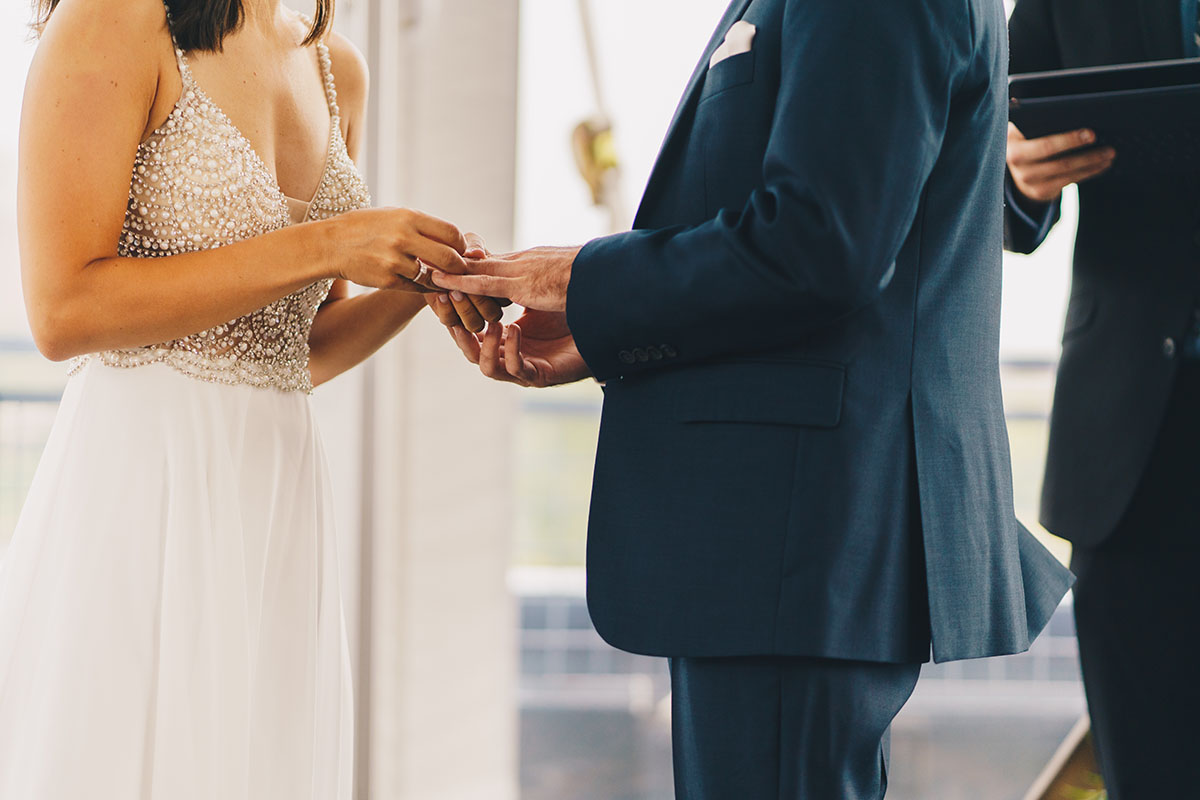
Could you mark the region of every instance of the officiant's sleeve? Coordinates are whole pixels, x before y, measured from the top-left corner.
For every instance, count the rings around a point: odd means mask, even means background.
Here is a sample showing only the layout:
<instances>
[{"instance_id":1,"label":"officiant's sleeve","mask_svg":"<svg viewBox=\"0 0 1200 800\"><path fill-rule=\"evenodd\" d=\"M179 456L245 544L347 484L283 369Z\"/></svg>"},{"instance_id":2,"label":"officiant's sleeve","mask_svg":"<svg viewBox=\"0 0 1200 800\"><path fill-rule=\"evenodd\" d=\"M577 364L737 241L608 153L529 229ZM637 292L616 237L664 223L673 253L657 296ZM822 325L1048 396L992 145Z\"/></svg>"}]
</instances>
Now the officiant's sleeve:
<instances>
[{"instance_id":1,"label":"officiant's sleeve","mask_svg":"<svg viewBox=\"0 0 1200 800\"><path fill-rule=\"evenodd\" d=\"M1015 74L1049 71L1062 68L1062 60L1054 32L1050 0L1019 0L1009 21L1010 41L1010 73ZM1016 188L1011 176L1007 174L1005 187L1004 246L1006 250L1019 253L1032 253L1038 248L1061 217L1061 197L1049 203L1038 203L1022 196Z\"/></svg>"},{"instance_id":2,"label":"officiant's sleeve","mask_svg":"<svg viewBox=\"0 0 1200 800\"><path fill-rule=\"evenodd\" d=\"M1042 244L1055 224L1061 219L1062 196L1048 203L1039 203L1024 197L1016 187L1011 175L1006 175L1005 192L1004 245L1006 250L1016 253L1031 254Z\"/></svg>"},{"instance_id":3,"label":"officiant's sleeve","mask_svg":"<svg viewBox=\"0 0 1200 800\"><path fill-rule=\"evenodd\" d=\"M592 372L601 380L719 356L758 352L796 342L877 299L912 226L923 190L941 148L953 96L972 77L971 91L987 91L995 65L975 57L975 24L965 0L865 3L842 0L788 1L783 19L780 85L760 182L741 210L725 210L701 226L627 232L586 245L574 265L567 309L570 327ZM664 348L675 358L630 359L639 349Z\"/></svg>"}]
</instances>

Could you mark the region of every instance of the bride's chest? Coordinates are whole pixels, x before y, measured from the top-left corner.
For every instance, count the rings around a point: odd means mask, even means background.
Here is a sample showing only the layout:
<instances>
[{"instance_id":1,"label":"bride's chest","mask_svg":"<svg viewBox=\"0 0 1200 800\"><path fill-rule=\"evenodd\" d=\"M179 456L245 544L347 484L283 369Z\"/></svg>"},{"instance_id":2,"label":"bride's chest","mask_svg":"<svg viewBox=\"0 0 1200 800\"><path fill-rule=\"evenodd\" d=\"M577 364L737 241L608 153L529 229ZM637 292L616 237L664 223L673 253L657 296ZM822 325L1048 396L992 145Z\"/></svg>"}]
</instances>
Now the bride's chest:
<instances>
[{"instance_id":1,"label":"bride's chest","mask_svg":"<svg viewBox=\"0 0 1200 800\"><path fill-rule=\"evenodd\" d=\"M329 134L321 175L315 176L316 188L303 220L294 220L287 198L271 170L242 133L201 90L188 87L168 119L138 149L131 178L129 199L121 245L123 255L156 256L213 248L268 233L298 221L322 219L371 204L366 184L349 157L339 128L326 118L324 125Z\"/></svg>"}]
</instances>

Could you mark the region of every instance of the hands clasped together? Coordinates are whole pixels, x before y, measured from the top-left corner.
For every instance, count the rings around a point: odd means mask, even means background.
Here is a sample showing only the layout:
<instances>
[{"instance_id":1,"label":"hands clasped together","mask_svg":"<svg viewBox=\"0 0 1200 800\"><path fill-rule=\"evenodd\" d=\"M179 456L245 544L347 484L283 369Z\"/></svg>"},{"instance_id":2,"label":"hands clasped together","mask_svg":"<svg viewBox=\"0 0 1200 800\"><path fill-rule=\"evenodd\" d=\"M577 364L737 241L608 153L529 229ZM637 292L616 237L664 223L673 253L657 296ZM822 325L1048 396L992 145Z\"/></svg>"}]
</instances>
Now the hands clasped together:
<instances>
[{"instance_id":1,"label":"hands clasped together","mask_svg":"<svg viewBox=\"0 0 1200 800\"><path fill-rule=\"evenodd\" d=\"M343 265L340 277L366 287L425 294L426 301L451 334L464 355L488 377L525 386L545 387L582 380L590 374L568 327L565 310L572 265L579 248L541 248L500 256L489 253L479 235L461 232L455 225L417 211L402 209L368 209L344 215L336 246L342 250L335 258ZM502 322L503 308L514 302L526 308L520 318L507 326Z\"/></svg>"},{"instance_id":2,"label":"hands clasped together","mask_svg":"<svg viewBox=\"0 0 1200 800\"><path fill-rule=\"evenodd\" d=\"M464 356L490 378L529 387L545 387L574 382L588 377L590 372L567 325L566 301L572 266L579 248L538 248L528 251L495 257L485 250L468 253L463 273L435 272L431 282L451 293L427 297L427 301L450 331ZM519 319L508 325L491 320L482 334L465 326L452 303L466 297L479 295L501 297L523 306L525 310Z\"/></svg>"}]
</instances>

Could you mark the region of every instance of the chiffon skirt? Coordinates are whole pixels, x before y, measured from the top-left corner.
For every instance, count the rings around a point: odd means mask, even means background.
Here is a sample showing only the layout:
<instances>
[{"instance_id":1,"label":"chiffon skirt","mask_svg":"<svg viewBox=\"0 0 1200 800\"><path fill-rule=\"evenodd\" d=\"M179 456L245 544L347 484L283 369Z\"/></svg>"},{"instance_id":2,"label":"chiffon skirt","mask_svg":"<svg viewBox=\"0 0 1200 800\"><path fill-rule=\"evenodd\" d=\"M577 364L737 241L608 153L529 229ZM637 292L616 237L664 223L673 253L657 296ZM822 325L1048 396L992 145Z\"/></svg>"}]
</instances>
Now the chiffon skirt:
<instances>
[{"instance_id":1,"label":"chiffon skirt","mask_svg":"<svg viewBox=\"0 0 1200 800\"><path fill-rule=\"evenodd\" d=\"M10 800L350 800L353 726L350 674L327 470L307 398L300 393L203 383L158 364L123 371L93 363L69 383L50 439L0 572L0 798Z\"/></svg>"}]
</instances>

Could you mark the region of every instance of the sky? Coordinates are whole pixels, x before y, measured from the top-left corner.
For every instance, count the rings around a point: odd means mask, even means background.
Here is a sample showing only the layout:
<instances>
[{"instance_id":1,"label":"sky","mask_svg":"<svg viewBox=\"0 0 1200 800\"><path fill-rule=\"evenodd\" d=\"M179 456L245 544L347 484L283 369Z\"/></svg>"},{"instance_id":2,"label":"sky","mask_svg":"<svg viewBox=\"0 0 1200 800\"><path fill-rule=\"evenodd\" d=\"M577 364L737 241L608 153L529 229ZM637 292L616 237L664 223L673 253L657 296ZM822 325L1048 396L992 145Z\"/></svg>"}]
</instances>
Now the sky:
<instances>
[{"instance_id":1,"label":"sky","mask_svg":"<svg viewBox=\"0 0 1200 800\"><path fill-rule=\"evenodd\" d=\"M607 215L591 207L586 189L576 173L569 145L573 126L598 111L587 68L577 3L566 0L523 0L517 231L518 245L579 242L608 232ZM593 0L592 9L602 80L623 165L625 203L631 217L681 92L727 0ZM28 40L28 3L22 0L0 3L0 338L27 337L28 331L20 295L14 207L17 126L24 78L34 45ZM1046 245L1032 258L1011 257L1006 270L1001 349L1005 358L1045 360L1055 359L1069 279L1068 263L1072 229L1069 203L1067 217Z\"/></svg>"}]
</instances>

